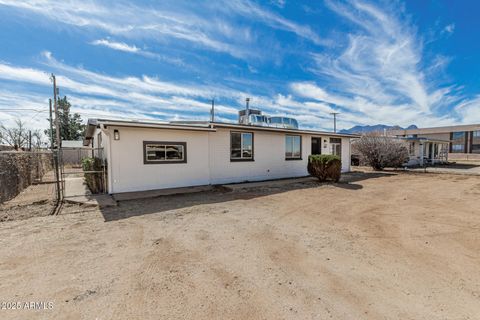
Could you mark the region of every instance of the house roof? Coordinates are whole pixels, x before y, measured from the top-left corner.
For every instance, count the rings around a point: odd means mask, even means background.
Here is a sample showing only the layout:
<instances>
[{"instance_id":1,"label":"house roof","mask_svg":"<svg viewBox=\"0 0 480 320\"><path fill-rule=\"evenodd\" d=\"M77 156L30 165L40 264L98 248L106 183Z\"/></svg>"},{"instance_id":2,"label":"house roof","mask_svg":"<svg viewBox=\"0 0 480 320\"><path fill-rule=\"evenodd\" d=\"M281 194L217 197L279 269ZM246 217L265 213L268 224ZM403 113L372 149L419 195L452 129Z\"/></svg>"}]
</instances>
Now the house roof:
<instances>
[{"instance_id":1,"label":"house roof","mask_svg":"<svg viewBox=\"0 0 480 320\"><path fill-rule=\"evenodd\" d=\"M446 140L430 138L422 137L407 137L403 138L403 137L399 139L401 139L407 141L411 141L426 142L443 143L450 143L450 141Z\"/></svg>"},{"instance_id":2,"label":"house roof","mask_svg":"<svg viewBox=\"0 0 480 320\"><path fill-rule=\"evenodd\" d=\"M480 124L471 124L469 125L464 125L448 126L438 127L422 128L412 129L404 130L406 129L394 130L389 130L389 134L398 136L399 135L425 134L446 133L454 132L473 131L480 131Z\"/></svg>"},{"instance_id":3,"label":"house roof","mask_svg":"<svg viewBox=\"0 0 480 320\"><path fill-rule=\"evenodd\" d=\"M215 132L219 128L228 128L240 130L259 131L264 131L302 134L323 135L342 137L356 138L360 136L356 135L350 134L343 134L323 131L281 128L249 125L230 123L201 121L183 122L166 122L144 121L124 120L102 119L89 119L88 122L83 143L84 145L88 145L91 138L92 138L96 128L100 126L130 127L162 129L196 131L206 131Z\"/></svg>"},{"instance_id":4,"label":"house roof","mask_svg":"<svg viewBox=\"0 0 480 320\"><path fill-rule=\"evenodd\" d=\"M77 141L78 140L62 140L61 146L63 147L61 148L78 148L83 147L83 145L81 140Z\"/></svg>"},{"instance_id":5,"label":"house roof","mask_svg":"<svg viewBox=\"0 0 480 320\"><path fill-rule=\"evenodd\" d=\"M214 122L210 123L213 127L220 128L229 128L241 130L264 131L268 131L290 133L297 133L317 135L324 135L341 137L358 138L360 135L348 134L336 133L325 131L312 130L294 129L281 128L265 126L243 125L244 124L227 123Z\"/></svg>"}]
</instances>

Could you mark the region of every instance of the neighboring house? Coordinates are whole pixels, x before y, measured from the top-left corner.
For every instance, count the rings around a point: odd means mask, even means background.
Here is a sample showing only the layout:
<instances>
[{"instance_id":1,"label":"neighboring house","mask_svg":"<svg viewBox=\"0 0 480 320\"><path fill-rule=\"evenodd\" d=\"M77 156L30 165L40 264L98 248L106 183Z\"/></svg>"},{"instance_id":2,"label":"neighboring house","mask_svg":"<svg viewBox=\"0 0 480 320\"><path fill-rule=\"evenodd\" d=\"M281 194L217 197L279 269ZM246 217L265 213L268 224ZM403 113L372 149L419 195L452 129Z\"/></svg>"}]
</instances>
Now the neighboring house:
<instances>
[{"instance_id":1,"label":"neighboring house","mask_svg":"<svg viewBox=\"0 0 480 320\"><path fill-rule=\"evenodd\" d=\"M202 185L220 184L306 176L308 158L309 154L338 154L342 160L342 172L350 171L350 139L357 136L346 134L338 134L327 132L297 129L294 119L274 117L264 118L251 110L246 109L252 118L245 120L245 110L241 111L239 124L212 122L159 123L100 119L89 119L84 141L85 146L104 148L103 152L108 164L107 172L109 193L116 193Z\"/></svg>"},{"instance_id":2,"label":"neighboring house","mask_svg":"<svg viewBox=\"0 0 480 320\"><path fill-rule=\"evenodd\" d=\"M409 146L409 160L406 165L409 166L421 166L429 164L437 164L444 163L448 162L448 155L449 141L442 140L429 138L419 137L407 137L403 138L400 138L408 142Z\"/></svg>"},{"instance_id":3,"label":"neighboring house","mask_svg":"<svg viewBox=\"0 0 480 320\"><path fill-rule=\"evenodd\" d=\"M61 147L62 153L61 151L61 156L63 165L78 166L81 164L82 159L91 156L92 154L91 148L85 147L82 140L77 141L75 140L62 140Z\"/></svg>"},{"instance_id":4,"label":"neighboring house","mask_svg":"<svg viewBox=\"0 0 480 320\"><path fill-rule=\"evenodd\" d=\"M476 158L480 159L480 124L474 124L472 125L462 125L442 127L422 128L403 130L393 130L389 131L389 134L399 137L403 137L411 139L423 139L424 143L423 145L425 149L423 155L429 157L431 145L435 148L435 144L439 144L439 147L444 147L447 142L448 144L448 158L453 159L459 159Z\"/></svg>"}]
</instances>

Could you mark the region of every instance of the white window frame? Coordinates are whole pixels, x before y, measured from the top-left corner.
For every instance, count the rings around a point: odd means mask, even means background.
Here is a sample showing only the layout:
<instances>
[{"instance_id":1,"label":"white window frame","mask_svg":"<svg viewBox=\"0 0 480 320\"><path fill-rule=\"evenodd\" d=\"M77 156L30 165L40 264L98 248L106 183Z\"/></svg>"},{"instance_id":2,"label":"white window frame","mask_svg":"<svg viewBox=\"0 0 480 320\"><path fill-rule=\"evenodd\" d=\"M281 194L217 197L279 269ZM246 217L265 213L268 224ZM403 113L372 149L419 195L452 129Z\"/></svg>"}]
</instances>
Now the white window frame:
<instances>
[{"instance_id":1,"label":"white window frame","mask_svg":"<svg viewBox=\"0 0 480 320\"><path fill-rule=\"evenodd\" d=\"M241 131L231 131L230 134L230 161L234 162L237 161L254 161L254 134L253 132ZM240 157L232 157L232 135L235 134L240 134ZM243 145L244 139L244 135L246 134L250 134L251 136L251 148L252 148L250 157L245 157L243 154L244 150L244 143Z\"/></svg>"},{"instance_id":2,"label":"white window frame","mask_svg":"<svg viewBox=\"0 0 480 320\"><path fill-rule=\"evenodd\" d=\"M285 160L302 160L302 136L300 135L286 135L285 138ZM292 141L291 147L292 149L292 154L291 156L287 156L287 138L289 137L293 138ZM298 137L299 139L299 155L297 156L293 155L295 154L294 145L295 147L295 141L294 139Z\"/></svg>"}]
</instances>

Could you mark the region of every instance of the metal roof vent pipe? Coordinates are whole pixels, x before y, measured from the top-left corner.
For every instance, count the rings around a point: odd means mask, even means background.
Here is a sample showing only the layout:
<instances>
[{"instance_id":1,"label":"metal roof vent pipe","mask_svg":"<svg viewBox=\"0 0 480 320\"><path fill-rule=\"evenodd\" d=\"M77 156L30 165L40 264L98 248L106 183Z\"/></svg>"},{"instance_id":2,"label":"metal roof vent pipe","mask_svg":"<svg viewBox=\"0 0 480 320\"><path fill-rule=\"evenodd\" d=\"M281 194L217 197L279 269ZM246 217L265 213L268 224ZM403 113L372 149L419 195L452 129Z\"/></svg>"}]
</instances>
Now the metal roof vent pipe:
<instances>
[{"instance_id":1,"label":"metal roof vent pipe","mask_svg":"<svg viewBox=\"0 0 480 320\"><path fill-rule=\"evenodd\" d=\"M246 113L247 125L251 124L250 123L250 119L249 115L250 117L249 106L250 99L248 96L246 99Z\"/></svg>"}]
</instances>

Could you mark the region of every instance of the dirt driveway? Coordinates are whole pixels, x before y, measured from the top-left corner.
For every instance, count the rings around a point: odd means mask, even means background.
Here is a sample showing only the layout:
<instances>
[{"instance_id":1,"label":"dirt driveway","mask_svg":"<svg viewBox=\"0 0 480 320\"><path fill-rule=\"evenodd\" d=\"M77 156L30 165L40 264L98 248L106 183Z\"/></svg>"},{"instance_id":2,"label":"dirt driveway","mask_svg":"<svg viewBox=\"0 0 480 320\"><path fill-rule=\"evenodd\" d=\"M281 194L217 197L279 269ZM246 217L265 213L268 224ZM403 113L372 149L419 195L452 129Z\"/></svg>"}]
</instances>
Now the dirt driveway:
<instances>
[{"instance_id":1,"label":"dirt driveway","mask_svg":"<svg viewBox=\"0 0 480 320\"><path fill-rule=\"evenodd\" d=\"M148 200L123 202L120 206L101 212L96 209L71 210L68 214L0 223L0 301L52 301L52 308L45 310L0 310L0 319L430 319L479 319L480 312L480 177L403 173L396 175L357 174L350 176L351 184L322 185L307 183L271 188L226 192L222 190L191 195L172 196Z\"/></svg>"}]
</instances>

